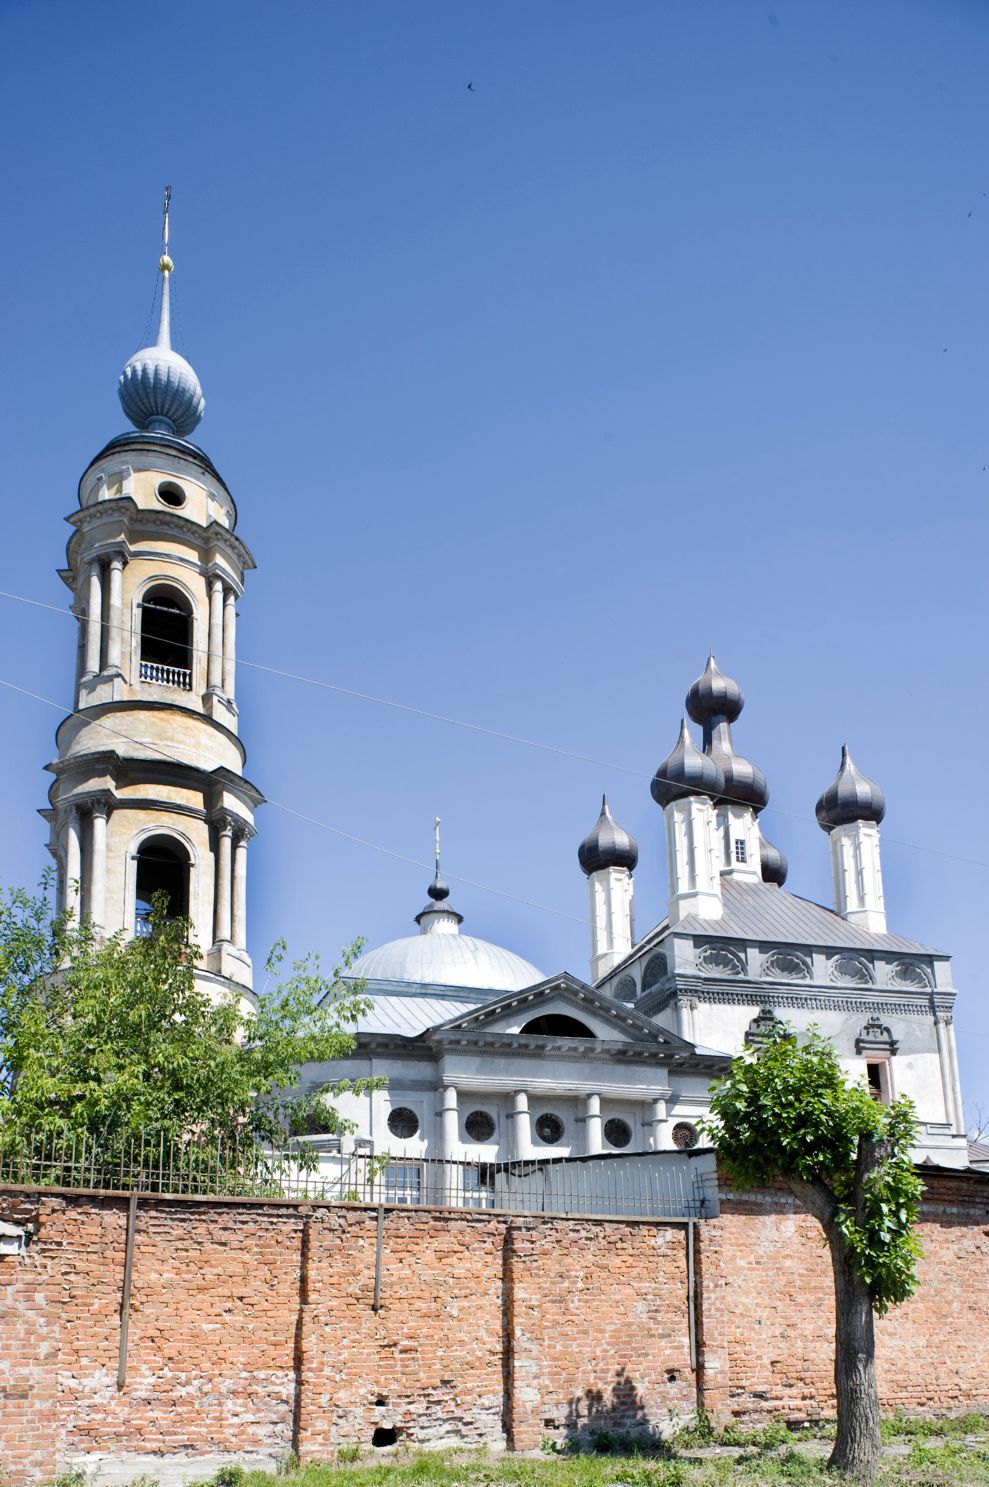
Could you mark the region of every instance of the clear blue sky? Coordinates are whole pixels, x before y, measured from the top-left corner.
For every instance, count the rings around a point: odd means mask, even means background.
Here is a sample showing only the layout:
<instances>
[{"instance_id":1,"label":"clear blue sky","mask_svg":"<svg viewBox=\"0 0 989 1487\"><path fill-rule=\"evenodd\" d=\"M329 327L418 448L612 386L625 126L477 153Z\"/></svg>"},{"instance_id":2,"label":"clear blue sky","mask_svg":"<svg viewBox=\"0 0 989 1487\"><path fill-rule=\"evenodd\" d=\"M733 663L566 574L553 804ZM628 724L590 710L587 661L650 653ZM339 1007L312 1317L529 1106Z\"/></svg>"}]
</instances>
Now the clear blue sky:
<instances>
[{"instance_id":1,"label":"clear blue sky","mask_svg":"<svg viewBox=\"0 0 989 1487\"><path fill-rule=\"evenodd\" d=\"M791 889L829 903L828 849L812 813L845 741L888 796L883 855L891 927L954 953L965 1096L989 1102L985 927L989 877L985 790L986 499L989 494L989 12L983 0L641 0L637 3L197 4L5 3L1 6L5 354L0 364L5 490L0 586L64 605L57 577L80 470L124 424L114 387L121 364L142 343L154 279L161 187L171 181L179 347L199 370L209 407L197 436L232 487L258 567L241 607L241 656L623 765L589 765L243 669L239 694L251 777L273 800L427 863L434 814L445 817L446 869L562 911L552 914L454 883L466 930L515 948L545 970L586 971L585 889L574 852L607 788L617 816L640 840L636 914L643 931L664 912L662 821L647 778L674 741L683 695L711 648L748 696L735 741L767 770L773 799L763 827L791 859ZM255 957L282 933L296 950L412 933L429 874L267 808L252 853L250 914ZM41 820L56 713L2 693L7 788L0 870L6 881L32 882L46 861ZM7 679L69 704L75 638L67 619L2 601Z\"/></svg>"}]
</instances>

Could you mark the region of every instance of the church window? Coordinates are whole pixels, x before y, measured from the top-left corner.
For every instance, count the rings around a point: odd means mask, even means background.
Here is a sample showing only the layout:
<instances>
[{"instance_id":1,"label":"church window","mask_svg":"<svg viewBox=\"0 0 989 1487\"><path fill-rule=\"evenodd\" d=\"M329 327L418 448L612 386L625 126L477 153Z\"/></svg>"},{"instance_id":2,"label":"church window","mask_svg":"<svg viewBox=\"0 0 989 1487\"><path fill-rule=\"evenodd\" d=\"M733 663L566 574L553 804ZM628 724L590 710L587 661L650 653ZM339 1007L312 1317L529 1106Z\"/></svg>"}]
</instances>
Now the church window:
<instances>
[{"instance_id":1,"label":"church window","mask_svg":"<svg viewBox=\"0 0 989 1487\"><path fill-rule=\"evenodd\" d=\"M667 974L668 966L664 955L657 952L651 956L646 965L643 973L642 984L644 993L660 982Z\"/></svg>"},{"instance_id":2,"label":"church window","mask_svg":"<svg viewBox=\"0 0 989 1487\"><path fill-rule=\"evenodd\" d=\"M180 508L186 504L186 494L182 487L173 481L162 481L158 486L156 492L158 499L166 505L174 509Z\"/></svg>"},{"instance_id":3,"label":"church window","mask_svg":"<svg viewBox=\"0 0 989 1487\"><path fill-rule=\"evenodd\" d=\"M140 649L140 679L145 682L187 690L192 689L192 617L187 601L170 590L152 590L141 604Z\"/></svg>"},{"instance_id":4,"label":"church window","mask_svg":"<svg viewBox=\"0 0 989 1487\"><path fill-rule=\"evenodd\" d=\"M465 1165L462 1170L462 1190L464 1207L477 1209L494 1207L494 1168L491 1164L481 1163L476 1165Z\"/></svg>"},{"instance_id":5,"label":"church window","mask_svg":"<svg viewBox=\"0 0 989 1487\"><path fill-rule=\"evenodd\" d=\"M878 1102L884 1104L891 1104L892 1094L890 1076L890 1066L888 1060L867 1060L866 1065L866 1072L868 1091L871 1097Z\"/></svg>"},{"instance_id":6,"label":"church window","mask_svg":"<svg viewBox=\"0 0 989 1487\"><path fill-rule=\"evenodd\" d=\"M539 1140L545 1144L550 1145L558 1144L563 1138L565 1131L564 1122L556 1114L546 1113L539 1116L535 1123L535 1132Z\"/></svg>"},{"instance_id":7,"label":"church window","mask_svg":"<svg viewBox=\"0 0 989 1487\"><path fill-rule=\"evenodd\" d=\"M418 1204L421 1200L421 1169L418 1163L392 1162L384 1167L381 1177L380 1202L394 1204Z\"/></svg>"},{"instance_id":8,"label":"church window","mask_svg":"<svg viewBox=\"0 0 989 1487\"><path fill-rule=\"evenodd\" d=\"M674 1147L681 1150L691 1149L697 1145L699 1139L697 1129L690 1122L677 1122L674 1126L672 1132L672 1139Z\"/></svg>"},{"instance_id":9,"label":"church window","mask_svg":"<svg viewBox=\"0 0 989 1487\"><path fill-rule=\"evenodd\" d=\"M141 938L151 934L152 902L155 895L161 893L165 895L167 902L166 912L169 919L186 918L189 911L189 860L184 848L175 839L164 836L156 836L143 840L137 852L135 907L135 934Z\"/></svg>"},{"instance_id":10,"label":"church window","mask_svg":"<svg viewBox=\"0 0 989 1487\"><path fill-rule=\"evenodd\" d=\"M418 1133L420 1125L419 1119L415 1112L406 1107L398 1107L390 1111L387 1120L388 1128L392 1135L403 1140L411 1139Z\"/></svg>"},{"instance_id":11,"label":"church window","mask_svg":"<svg viewBox=\"0 0 989 1487\"><path fill-rule=\"evenodd\" d=\"M736 863L743 864L747 862L747 851L744 839L735 839L734 844L734 859Z\"/></svg>"},{"instance_id":12,"label":"church window","mask_svg":"<svg viewBox=\"0 0 989 1487\"><path fill-rule=\"evenodd\" d=\"M612 993L616 1000L628 1003L634 1001L636 996L636 985L634 977L630 975L623 975L615 985Z\"/></svg>"},{"instance_id":13,"label":"church window","mask_svg":"<svg viewBox=\"0 0 989 1487\"><path fill-rule=\"evenodd\" d=\"M468 1114L465 1121L465 1129L470 1139L479 1142L489 1142L495 1134L496 1124L490 1113L484 1110L475 1110Z\"/></svg>"},{"instance_id":14,"label":"church window","mask_svg":"<svg viewBox=\"0 0 989 1487\"><path fill-rule=\"evenodd\" d=\"M607 1119L604 1125L604 1133L605 1139L610 1146L620 1149L628 1147L632 1138L632 1130L625 1120L615 1117Z\"/></svg>"},{"instance_id":15,"label":"church window","mask_svg":"<svg viewBox=\"0 0 989 1487\"><path fill-rule=\"evenodd\" d=\"M521 1028L522 1034L556 1037L594 1038L595 1034L586 1024L568 1015L549 1013L532 1019Z\"/></svg>"}]
</instances>

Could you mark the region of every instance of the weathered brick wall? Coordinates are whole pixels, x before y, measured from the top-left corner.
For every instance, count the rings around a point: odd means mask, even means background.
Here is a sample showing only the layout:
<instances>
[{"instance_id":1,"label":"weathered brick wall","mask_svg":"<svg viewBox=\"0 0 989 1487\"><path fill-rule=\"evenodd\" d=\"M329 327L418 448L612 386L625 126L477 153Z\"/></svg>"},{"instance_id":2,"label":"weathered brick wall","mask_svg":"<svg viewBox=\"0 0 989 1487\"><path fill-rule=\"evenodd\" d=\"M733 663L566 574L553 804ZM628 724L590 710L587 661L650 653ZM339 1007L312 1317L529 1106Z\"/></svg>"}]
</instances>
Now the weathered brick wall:
<instances>
[{"instance_id":1,"label":"weathered brick wall","mask_svg":"<svg viewBox=\"0 0 989 1487\"><path fill-rule=\"evenodd\" d=\"M390 1210L384 1215L380 1308L375 1310L376 1212L354 1206L144 1199L138 1204L125 1387L116 1385L128 1200L102 1195L0 1193L0 1216L38 1230L25 1255L0 1259L0 1459L6 1487L44 1482L66 1463L100 1454L148 1469L147 1456L196 1459L211 1455L320 1458L345 1441L369 1444L376 1428L421 1441L510 1442L520 1449L589 1429L651 1429L701 1402L718 1414L808 1416L831 1411L833 1318L830 1268L816 1225L785 1192L725 1195L721 1219L696 1223L698 1372L689 1365L687 1235L683 1224L519 1218L476 1212ZM939 1177L930 1182L920 1234L925 1251L919 1295L879 1324L880 1381L885 1405L920 1411L989 1408L989 1180Z\"/></svg>"},{"instance_id":2,"label":"weathered brick wall","mask_svg":"<svg viewBox=\"0 0 989 1487\"><path fill-rule=\"evenodd\" d=\"M807 1419L834 1412L833 1361L834 1309L830 1260L818 1225L784 1189L746 1194L723 1192L721 1218L697 1226L702 1340L699 1398L712 1413L747 1418L774 1415ZM913 1298L877 1321L877 1371L883 1408L932 1413L989 1408L989 1180L961 1175L929 1178L918 1233L924 1254L919 1266L920 1287Z\"/></svg>"}]
</instances>

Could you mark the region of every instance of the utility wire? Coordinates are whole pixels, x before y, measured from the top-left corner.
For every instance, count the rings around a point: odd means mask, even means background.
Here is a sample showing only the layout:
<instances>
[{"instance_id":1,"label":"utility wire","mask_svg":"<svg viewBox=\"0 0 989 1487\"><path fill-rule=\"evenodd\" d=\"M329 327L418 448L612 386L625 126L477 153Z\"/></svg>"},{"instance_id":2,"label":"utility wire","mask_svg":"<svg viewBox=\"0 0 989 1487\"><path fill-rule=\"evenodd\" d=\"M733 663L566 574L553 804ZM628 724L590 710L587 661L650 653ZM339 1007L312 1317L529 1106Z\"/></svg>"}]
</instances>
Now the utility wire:
<instances>
[{"instance_id":1,"label":"utility wire","mask_svg":"<svg viewBox=\"0 0 989 1487\"><path fill-rule=\"evenodd\" d=\"M172 753L147 740L139 740L99 719L92 718L83 711L67 709L60 703L0 677L0 686L65 713L69 717L76 717L143 750L149 750L168 761L187 766L190 761ZM267 796L265 803L275 809L368 849L420 868L427 874L433 873L433 866L343 830ZM457 874L447 872L446 876L452 880L537 910L583 924L579 917ZM189 753L207 761L212 767L214 760L200 751L190 748Z\"/></svg>"},{"instance_id":2,"label":"utility wire","mask_svg":"<svg viewBox=\"0 0 989 1487\"><path fill-rule=\"evenodd\" d=\"M559 746L546 743L336 684L328 681L253 661L238 655L236 665L274 676L484 735L497 739L600 768L651 780L652 772L579 753ZM989 870L989 860L975 859L931 846L883 834L885 843ZM0 589L0 597L74 619L72 611L59 606ZM765 807L765 811L817 826L816 819L805 812L770 804ZM124 634L133 635L132 627L126 624L114 625L108 620L100 619L101 628L119 630ZM184 648L189 654L208 655L208 647L190 646ZM722 796L725 802L747 805L748 801ZM705 794L700 788L683 785L684 791Z\"/></svg>"}]
</instances>

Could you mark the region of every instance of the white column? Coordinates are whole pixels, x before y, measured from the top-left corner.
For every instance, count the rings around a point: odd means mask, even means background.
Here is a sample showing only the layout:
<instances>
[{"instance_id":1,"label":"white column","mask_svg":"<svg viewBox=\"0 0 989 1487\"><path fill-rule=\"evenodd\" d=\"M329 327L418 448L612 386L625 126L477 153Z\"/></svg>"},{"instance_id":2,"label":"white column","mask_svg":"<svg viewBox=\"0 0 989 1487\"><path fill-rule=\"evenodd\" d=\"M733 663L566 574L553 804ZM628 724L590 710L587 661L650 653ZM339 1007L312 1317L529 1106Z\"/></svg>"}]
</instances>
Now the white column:
<instances>
[{"instance_id":1,"label":"white column","mask_svg":"<svg viewBox=\"0 0 989 1487\"><path fill-rule=\"evenodd\" d=\"M934 1014L935 1035L936 1039L943 1096L945 1119L953 1130L957 1129L958 1115L955 1100L954 1081L952 1076L951 1063L947 1040L947 1028L952 1015L940 1012Z\"/></svg>"},{"instance_id":2,"label":"white column","mask_svg":"<svg viewBox=\"0 0 989 1487\"><path fill-rule=\"evenodd\" d=\"M678 1028L680 1036L689 1042L696 1043L696 1014L699 1005L696 999L688 997L682 997L677 1000Z\"/></svg>"},{"instance_id":3,"label":"white column","mask_svg":"<svg viewBox=\"0 0 989 1487\"><path fill-rule=\"evenodd\" d=\"M232 589L227 589L224 597L223 620L223 655L222 684L223 692L229 700L233 701L235 693L236 604L236 598Z\"/></svg>"},{"instance_id":4,"label":"white column","mask_svg":"<svg viewBox=\"0 0 989 1487\"><path fill-rule=\"evenodd\" d=\"M441 1147L443 1157L449 1160L456 1160L458 1155L459 1137L458 1093L455 1086L444 1086L441 1091Z\"/></svg>"},{"instance_id":5,"label":"white column","mask_svg":"<svg viewBox=\"0 0 989 1487\"><path fill-rule=\"evenodd\" d=\"M73 914L78 922L80 905L81 843L79 813L77 807L71 806L67 810L65 861L65 909L68 914Z\"/></svg>"},{"instance_id":6,"label":"white column","mask_svg":"<svg viewBox=\"0 0 989 1487\"><path fill-rule=\"evenodd\" d=\"M602 1153L602 1123L600 1094L588 1094L585 1098L585 1154L590 1155Z\"/></svg>"},{"instance_id":7,"label":"white column","mask_svg":"<svg viewBox=\"0 0 989 1487\"><path fill-rule=\"evenodd\" d=\"M957 1118L955 1128L956 1134L964 1135L966 1131L966 1126L957 1055L956 1040L952 1015L948 1013L945 1029L945 1033L952 1088Z\"/></svg>"},{"instance_id":8,"label":"white column","mask_svg":"<svg viewBox=\"0 0 989 1487\"><path fill-rule=\"evenodd\" d=\"M601 868L588 876L590 930L591 934L591 978L595 982L605 975L633 949L633 876L626 867Z\"/></svg>"},{"instance_id":9,"label":"white column","mask_svg":"<svg viewBox=\"0 0 989 1487\"><path fill-rule=\"evenodd\" d=\"M518 1091L514 1093L513 1108L513 1154L516 1161L530 1157L532 1152L531 1131L531 1119L528 1104L528 1096L526 1091Z\"/></svg>"},{"instance_id":10,"label":"white column","mask_svg":"<svg viewBox=\"0 0 989 1487\"><path fill-rule=\"evenodd\" d=\"M99 675L101 667L102 615L102 586L101 569L99 560L93 560L90 566L88 585L86 643L84 673L87 678Z\"/></svg>"},{"instance_id":11,"label":"white column","mask_svg":"<svg viewBox=\"0 0 989 1487\"><path fill-rule=\"evenodd\" d=\"M123 554L114 554L110 560L109 571L109 594L107 640L107 671L119 674L121 669L123 610L122 602L124 558Z\"/></svg>"},{"instance_id":12,"label":"white column","mask_svg":"<svg viewBox=\"0 0 989 1487\"><path fill-rule=\"evenodd\" d=\"M233 863L233 919L232 930L234 947L246 951L246 919L247 847L249 836L247 828L240 828L236 834L235 839Z\"/></svg>"},{"instance_id":13,"label":"white column","mask_svg":"<svg viewBox=\"0 0 989 1487\"><path fill-rule=\"evenodd\" d=\"M101 933L105 930L106 920L107 831L109 809L106 802L98 801L92 805L92 824L90 902L89 916L96 930Z\"/></svg>"},{"instance_id":14,"label":"white column","mask_svg":"<svg viewBox=\"0 0 989 1487\"><path fill-rule=\"evenodd\" d=\"M698 794L691 797L674 800L664 807L667 847L668 879L668 912L671 925L690 915L713 920L721 919L723 911L720 880L720 853L717 849L713 805L707 796Z\"/></svg>"},{"instance_id":15,"label":"white column","mask_svg":"<svg viewBox=\"0 0 989 1487\"><path fill-rule=\"evenodd\" d=\"M232 823L228 817L221 817L217 823L217 850L214 915L215 933L215 943L229 942L231 937L231 865Z\"/></svg>"},{"instance_id":16,"label":"white column","mask_svg":"<svg viewBox=\"0 0 989 1487\"><path fill-rule=\"evenodd\" d=\"M650 1148L655 1151L662 1150L662 1135L667 1116L667 1107L665 1099L656 1099L651 1103L650 1120Z\"/></svg>"},{"instance_id":17,"label":"white column","mask_svg":"<svg viewBox=\"0 0 989 1487\"><path fill-rule=\"evenodd\" d=\"M211 579L210 594L207 675L207 687L211 690L220 690L222 683L223 657L223 582L218 576Z\"/></svg>"},{"instance_id":18,"label":"white column","mask_svg":"<svg viewBox=\"0 0 989 1487\"><path fill-rule=\"evenodd\" d=\"M836 912L849 922L876 933L887 933L880 855L879 828L874 822L856 821L833 828L829 833Z\"/></svg>"}]
</instances>

